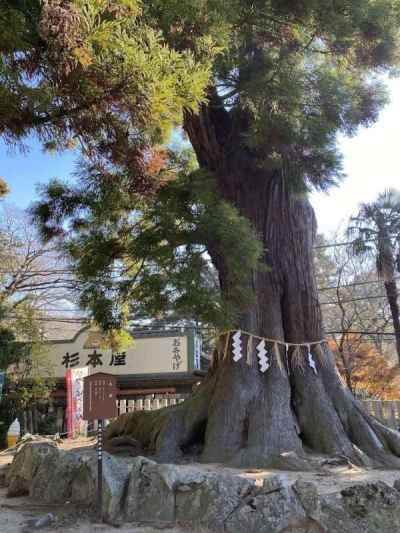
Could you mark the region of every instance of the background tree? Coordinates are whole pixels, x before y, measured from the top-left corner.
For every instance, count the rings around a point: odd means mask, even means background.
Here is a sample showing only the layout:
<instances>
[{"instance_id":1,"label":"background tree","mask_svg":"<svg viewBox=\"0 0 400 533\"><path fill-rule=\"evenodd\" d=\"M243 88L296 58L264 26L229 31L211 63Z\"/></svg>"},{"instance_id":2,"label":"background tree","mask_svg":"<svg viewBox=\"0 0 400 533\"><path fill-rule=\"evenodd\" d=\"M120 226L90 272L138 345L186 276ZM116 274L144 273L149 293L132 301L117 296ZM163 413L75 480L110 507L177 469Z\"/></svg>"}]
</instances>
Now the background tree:
<instances>
[{"instance_id":1,"label":"background tree","mask_svg":"<svg viewBox=\"0 0 400 533\"><path fill-rule=\"evenodd\" d=\"M384 400L398 399L400 387L400 372L398 366L394 367L388 363L387 359L384 355L374 348L373 344L369 342L363 342L361 338L355 339L349 338L349 344L357 349L348 352L348 364L347 368L344 367L341 356L338 353L338 367L341 373L346 379L350 379L351 389L357 396L366 399L370 398ZM337 353L339 347L335 344L332 344L333 352Z\"/></svg>"},{"instance_id":2,"label":"background tree","mask_svg":"<svg viewBox=\"0 0 400 533\"><path fill-rule=\"evenodd\" d=\"M23 422L23 414L28 407L35 408L37 403L48 398L54 385L53 375L47 349L44 343L46 332L45 326L48 315L48 305L56 305L67 300L66 293L61 291L67 286L59 284L60 270L56 271L57 261L53 251L40 243L36 232L24 214L3 206L0 216L0 372L6 372L7 386L0 403L0 446L4 442L7 430L13 419L18 415ZM63 276L65 284L71 277L70 273L67 277Z\"/></svg>"},{"instance_id":3,"label":"background tree","mask_svg":"<svg viewBox=\"0 0 400 533\"><path fill-rule=\"evenodd\" d=\"M400 194L395 190L388 190L378 196L377 201L367 204L362 204L358 216L352 217L348 232L356 237L353 248L355 253L359 255L374 255L376 262L376 270L379 276L383 279L387 298L390 308L393 326L396 336L396 346L398 358L400 363L400 316L397 285L395 277L396 273L400 271Z\"/></svg>"},{"instance_id":4,"label":"background tree","mask_svg":"<svg viewBox=\"0 0 400 533\"><path fill-rule=\"evenodd\" d=\"M333 342L330 346L335 346L335 354L339 360L339 366L349 388L353 391L351 377L356 354L360 351L362 346L370 345L370 353L378 353L386 359L389 366L398 361L392 335L392 323L390 309L383 290L383 280L377 278L375 265L372 259L354 254L352 245L340 245L346 241L346 237L339 230L331 239L334 244L328 244L320 235L316 251L316 270L325 327Z\"/></svg>"},{"instance_id":5,"label":"background tree","mask_svg":"<svg viewBox=\"0 0 400 533\"><path fill-rule=\"evenodd\" d=\"M39 236L28 215L24 212L5 204L0 212L0 301L7 305L10 317L24 316L24 311L34 310L38 318L46 318L49 314L56 315L62 313L73 313L76 309L75 305L77 301L79 285L73 274L73 267L57 251L54 246L46 245L41 242Z\"/></svg>"},{"instance_id":6,"label":"background tree","mask_svg":"<svg viewBox=\"0 0 400 533\"><path fill-rule=\"evenodd\" d=\"M28 15L25 3L4 17L11 28L17 19L23 30L10 37L14 47L2 45L4 90L17 111L12 115L3 109L3 134L13 141L32 129L60 144L71 136L81 144L86 161L78 183L51 183L35 211L45 237L59 237L76 263L76 272L90 290L83 291L82 302L107 330L119 325L134 301L142 301L150 311L167 306L194 309L209 320L282 341L307 343L324 338L313 265L315 218L305 192L310 188L326 189L341 177L340 155L335 142L337 132L351 134L374 121L385 97L377 76L397 65L399 2L388 1L285 2L272 0L230 2L186 1L120 2L113 4L83 0L62 3L49 0ZM318 373L283 351L274 354L271 368L264 375L253 365L223 357L225 344L230 347L230 333L223 334L218 342L209 378L190 400L175 409L125 416L110 427L107 438L128 433L165 458L173 459L200 443L204 461L228 461L241 466L287 465L304 467L305 448L324 453L344 455L359 463L365 453L379 464L399 465L400 436L366 414L340 380L329 348L322 354L314 353ZM166 144L168 128L180 123L192 144L199 168L194 171L184 162L176 166L174 154L168 154L165 167L150 173L149 164ZM218 273L219 287L212 291L205 280L210 269L206 251ZM28 69L41 84L34 95L24 75Z\"/></svg>"},{"instance_id":7,"label":"background tree","mask_svg":"<svg viewBox=\"0 0 400 533\"><path fill-rule=\"evenodd\" d=\"M4 371L10 363L14 362L23 356L23 351L20 346L17 345L15 335L11 328L5 321L6 313L6 307L2 298L0 301L0 371ZM8 191L8 187L3 180L0 180L0 199L2 200ZM0 234L0 250L4 242L2 237Z\"/></svg>"}]
</instances>

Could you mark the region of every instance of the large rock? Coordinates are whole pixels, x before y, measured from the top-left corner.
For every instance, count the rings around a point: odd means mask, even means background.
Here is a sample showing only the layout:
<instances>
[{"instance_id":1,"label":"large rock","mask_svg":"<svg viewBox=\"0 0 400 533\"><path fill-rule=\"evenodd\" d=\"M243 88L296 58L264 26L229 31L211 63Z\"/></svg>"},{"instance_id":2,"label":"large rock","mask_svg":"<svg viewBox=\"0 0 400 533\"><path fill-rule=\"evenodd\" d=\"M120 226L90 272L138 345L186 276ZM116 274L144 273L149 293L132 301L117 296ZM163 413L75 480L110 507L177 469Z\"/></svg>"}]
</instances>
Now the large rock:
<instances>
[{"instance_id":1,"label":"large rock","mask_svg":"<svg viewBox=\"0 0 400 533\"><path fill-rule=\"evenodd\" d=\"M125 514L125 518L129 521L145 521L150 519L169 520L173 520L174 516L170 509L174 507L174 498L171 499L171 492L158 475L152 475L152 471L157 473L158 464L144 457L139 456L133 460L129 478L124 508ZM155 496L155 502L151 502ZM146 474L143 473L146 468Z\"/></svg>"},{"instance_id":2,"label":"large rock","mask_svg":"<svg viewBox=\"0 0 400 533\"><path fill-rule=\"evenodd\" d=\"M125 460L116 458L105 452L103 454L103 515L105 520L111 523L118 522L122 516L122 509L130 475L131 466ZM81 457L79 467L74 472L72 483L72 493L71 497L72 501L90 506L95 506L98 469L97 454L94 452Z\"/></svg>"},{"instance_id":3,"label":"large rock","mask_svg":"<svg viewBox=\"0 0 400 533\"><path fill-rule=\"evenodd\" d=\"M29 495L36 499L50 503L62 503L68 500L89 506L93 506L96 501L97 471L97 455L95 451L80 453L58 449L54 443L33 442L25 444L16 455L5 479L8 486L8 496L14 496ZM122 459L117 459L104 452L103 457L103 501L104 517L106 521L114 522L121 518L123 504L130 473L131 466Z\"/></svg>"},{"instance_id":4,"label":"large rock","mask_svg":"<svg viewBox=\"0 0 400 533\"><path fill-rule=\"evenodd\" d=\"M257 478L236 470L199 465L182 465L160 464L144 457L129 458L115 457L105 453L103 467L103 489L104 517L108 522L117 523L123 521L157 523L187 523L195 527L232 533L394 533L400 530L400 482L393 487L381 482L354 485L337 492L321 495L316 484L302 480L301 473L296 481L282 473ZM35 498L50 502L61 502L68 499L92 507L96 502L97 456L94 450L84 453L66 452L49 443L29 443L16 455L8 473L9 495L31 494Z\"/></svg>"},{"instance_id":5,"label":"large rock","mask_svg":"<svg viewBox=\"0 0 400 533\"><path fill-rule=\"evenodd\" d=\"M59 451L55 443L49 442L32 442L23 446L15 456L12 464L7 473L6 482L8 489L7 493L8 497L26 495L30 493L32 482L36 476L42 464L54 464L59 455Z\"/></svg>"},{"instance_id":6,"label":"large rock","mask_svg":"<svg viewBox=\"0 0 400 533\"><path fill-rule=\"evenodd\" d=\"M29 493L33 498L47 502L58 503L63 503L72 498L72 485L81 468L83 459L80 455L63 450L59 450L59 453L49 457L49 458L41 463L31 483Z\"/></svg>"},{"instance_id":7,"label":"large rock","mask_svg":"<svg viewBox=\"0 0 400 533\"><path fill-rule=\"evenodd\" d=\"M203 466L171 465L161 465L142 457L134 459L125 502L125 519L129 521L154 521L189 523L219 531L223 530L232 533L349 533L393 533L400 530L400 492L383 482L355 485L339 492L322 496L314 483L298 480L294 483L283 474L278 474L265 478L262 484L256 483L255 480L225 469L208 469Z\"/></svg>"},{"instance_id":8,"label":"large rock","mask_svg":"<svg viewBox=\"0 0 400 533\"><path fill-rule=\"evenodd\" d=\"M127 520L136 521L144 521L155 520L174 523L173 521L198 523L211 527L221 527L225 521L238 505L243 497L251 491L254 485L254 481L232 475L206 471L200 467L181 465L158 464L142 457L135 459L129 482L125 507L125 516Z\"/></svg>"},{"instance_id":9,"label":"large rock","mask_svg":"<svg viewBox=\"0 0 400 533\"><path fill-rule=\"evenodd\" d=\"M287 531L291 531L296 524L302 524L306 522L307 514L292 487L288 481L285 475L277 475L265 479L262 486L258 487L249 494L247 498L243 499L235 510L231 514L225 523L225 529L231 533L241 531L265 533Z\"/></svg>"},{"instance_id":10,"label":"large rock","mask_svg":"<svg viewBox=\"0 0 400 533\"><path fill-rule=\"evenodd\" d=\"M188 522L213 529L234 532L244 531L261 533L278 532L294 523L306 519L306 512L296 493L290 486L285 476L279 475L267 479L262 486L257 486L255 479L249 478L224 470L207 471L204 467L196 466L158 464L143 457L139 457L135 459L129 483L125 505L125 518L130 521L147 521L154 520L168 522ZM317 503L311 498L310 506L314 505L313 510L318 508ZM312 491L308 486L308 500Z\"/></svg>"}]
</instances>

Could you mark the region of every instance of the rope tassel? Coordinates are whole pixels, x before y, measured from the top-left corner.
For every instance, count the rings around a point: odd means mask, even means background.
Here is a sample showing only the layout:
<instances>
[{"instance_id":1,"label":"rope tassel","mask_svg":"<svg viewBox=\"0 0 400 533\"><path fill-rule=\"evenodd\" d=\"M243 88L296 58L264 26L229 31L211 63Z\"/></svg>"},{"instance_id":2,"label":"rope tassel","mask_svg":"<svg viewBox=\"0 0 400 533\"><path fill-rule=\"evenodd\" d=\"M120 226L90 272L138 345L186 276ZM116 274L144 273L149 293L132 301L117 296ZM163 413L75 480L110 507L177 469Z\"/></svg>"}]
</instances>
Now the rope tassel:
<instances>
[{"instance_id":1,"label":"rope tassel","mask_svg":"<svg viewBox=\"0 0 400 533\"><path fill-rule=\"evenodd\" d=\"M253 337L254 336L250 335L248 340L247 347L247 354L246 361L248 366L252 366L252 360L253 342Z\"/></svg>"},{"instance_id":2,"label":"rope tassel","mask_svg":"<svg viewBox=\"0 0 400 533\"><path fill-rule=\"evenodd\" d=\"M285 367L282 361L281 354L279 346L277 342L274 342L273 347L274 354L278 365L281 370L283 371Z\"/></svg>"},{"instance_id":3,"label":"rope tassel","mask_svg":"<svg viewBox=\"0 0 400 533\"><path fill-rule=\"evenodd\" d=\"M284 346L286 362L288 375L290 376L290 369L289 352L289 346L286 342Z\"/></svg>"},{"instance_id":4,"label":"rope tassel","mask_svg":"<svg viewBox=\"0 0 400 533\"><path fill-rule=\"evenodd\" d=\"M225 346L224 348L223 359L226 359L228 355L229 341L230 336L230 332L229 331L226 335Z\"/></svg>"}]
</instances>

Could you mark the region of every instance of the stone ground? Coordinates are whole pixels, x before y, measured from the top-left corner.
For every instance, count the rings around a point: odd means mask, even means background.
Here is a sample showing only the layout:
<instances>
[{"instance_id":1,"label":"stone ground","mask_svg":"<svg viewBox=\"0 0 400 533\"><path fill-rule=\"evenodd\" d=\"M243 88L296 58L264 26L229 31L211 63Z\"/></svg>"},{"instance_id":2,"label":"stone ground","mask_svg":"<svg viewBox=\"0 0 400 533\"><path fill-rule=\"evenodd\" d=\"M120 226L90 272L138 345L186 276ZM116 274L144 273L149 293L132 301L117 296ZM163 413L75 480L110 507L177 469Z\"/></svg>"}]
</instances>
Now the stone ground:
<instances>
[{"instance_id":1,"label":"stone ground","mask_svg":"<svg viewBox=\"0 0 400 533\"><path fill-rule=\"evenodd\" d=\"M187 527L177 528L172 528L162 523L153 523L150 527L143 524L134 524L117 528L104 524L96 523L95 517L90 515L87 510L81 509L72 504L62 505L43 504L25 497L21 498L6 498L6 489L0 487L0 533L30 533L34 531L28 522L51 513L55 518L52 525L44 528L46 532L82 533L117 531L124 533L155 533L161 531L168 533L190 533L195 531ZM264 479L278 475L286 477L289 482L294 482L298 479L315 483L320 495L338 492L344 488L360 483L383 481L392 486L395 480L400 478L400 471L388 471L356 468L345 465L328 465L319 472L299 472L264 470L237 470L210 464L204 465L197 464L196 467L209 471L215 471L228 472L242 477L255 479L257 484L263 485ZM77 441L63 441L60 447L64 449L73 449L81 452L94 447L94 440L86 439ZM13 454L5 452L0 452L0 479L2 471L12 462ZM196 530L196 533L205 532L205 530Z\"/></svg>"}]
</instances>

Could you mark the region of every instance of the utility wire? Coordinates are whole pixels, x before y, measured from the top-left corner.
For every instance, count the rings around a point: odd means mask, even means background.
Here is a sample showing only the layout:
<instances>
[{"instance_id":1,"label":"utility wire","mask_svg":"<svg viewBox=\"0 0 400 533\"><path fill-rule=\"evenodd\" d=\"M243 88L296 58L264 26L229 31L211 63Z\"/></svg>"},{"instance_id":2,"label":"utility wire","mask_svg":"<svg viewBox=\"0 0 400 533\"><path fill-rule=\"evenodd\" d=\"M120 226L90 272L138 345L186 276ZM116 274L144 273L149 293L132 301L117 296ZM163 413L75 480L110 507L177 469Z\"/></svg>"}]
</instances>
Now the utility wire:
<instances>
[{"instance_id":1,"label":"utility wire","mask_svg":"<svg viewBox=\"0 0 400 533\"><path fill-rule=\"evenodd\" d=\"M398 335L394 332L382 332L362 331L329 331L325 333L328 335L345 334L363 335L380 336L394 336Z\"/></svg>"},{"instance_id":2,"label":"utility wire","mask_svg":"<svg viewBox=\"0 0 400 533\"><path fill-rule=\"evenodd\" d=\"M356 240L356 239L355 239L351 241L334 243L323 245L319 245L312 247L315 249L324 249L338 247L344 246L353 245ZM393 234L385 238L381 238L363 239L357 239L357 243L358 242L363 243L374 242L380 240L390 240L393 238L398 238L400 234Z\"/></svg>"},{"instance_id":3,"label":"utility wire","mask_svg":"<svg viewBox=\"0 0 400 533\"><path fill-rule=\"evenodd\" d=\"M371 296L349 299L340 301L336 300L331 302L320 302L320 305L337 305L340 303L344 304L359 301L365 301L378 299L382 299L386 298L386 295L377 295L375 296ZM66 309L57 309L56 308L49 310L52 312L77 312L80 310ZM41 318L37 317L33 317L33 320L47 321L47 319L54 320L61 320L54 316L52 317L43 317ZM90 320L90 317L71 317L67 320ZM9 315L8 319L9 318L16 319L20 318L24 318L24 315ZM38 310L38 312L43 311L41 312L47 311L43 308ZM31 316L25 316L25 318L32 318Z\"/></svg>"},{"instance_id":4,"label":"utility wire","mask_svg":"<svg viewBox=\"0 0 400 533\"><path fill-rule=\"evenodd\" d=\"M371 280L359 282L350 283L337 286L337 285L321 287L318 287L318 291L324 291L331 290L344 289L349 287L366 285L380 283L384 283L384 279L378 279L376 280ZM399 281L400 277L396 277L392 279L395 281Z\"/></svg>"},{"instance_id":5,"label":"utility wire","mask_svg":"<svg viewBox=\"0 0 400 533\"><path fill-rule=\"evenodd\" d=\"M9 319L23 319L21 318L30 319L40 322L50 322L71 323L89 322L91 319L87 317L61 317L49 316L41 318L42 317L19 316L15 316L9 315L6 320Z\"/></svg>"},{"instance_id":6,"label":"utility wire","mask_svg":"<svg viewBox=\"0 0 400 533\"><path fill-rule=\"evenodd\" d=\"M379 283L384 283L384 279L379 279L375 280L372 280L357 282L350 283L337 286L337 285L318 287L318 291L322 291L342 289L349 288L347 287L361 286ZM76 285L85 283L79 280L71 279L60 279L58 280L51 280L46 284L45 289L51 288L51 285L54 284L56 289L58 284L69 283ZM41 285L35 288L35 284L33 281L31 289L34 290L40 290ZM27 288L22 288L18 291L22 292L28 290ZM400 277L396 277L392 280L396 281L400 281ZM6 272L4 271L0 271L0 274ZM72 289L72 286L67 287Z\"/></svg>"},{"instance_id":7,"label":"utility wire","mask_svg":"<svg viewBox=\"0 0 400 533\"><path fill-rule=\"evenodd\" d=\"M356 298L338 301L338 300L331 302L320 302L320 305L336 305L349 303L359 301L371 300L376 299L381 299L386 298L386 295L375 295L377 296L372 296Z\"/></svg>"},{"instance_id":8,"label":"utility wire","mask_svg":"<svg viewBox=\"0 0 400 533\"><path fill-rule=\"evenodd\" d=\"M73 273L77 270L71 267L60 269L43 269L35 271L34 274L39 275L47 275L55 273ZM350 241L340 242L334 243L314 246L313 249L325 249L344 246L350 245L354 244L355 240ZM374 238L370 239L361 239L356 241L365 243L378 241L378 238ZM0 270L0 274L12 274L16 273L17 269L13 270ZM380 240L390 240L395 237L400 237L396 233L386 238L379 239ZM113 271L118 272L121 270L114 268Z\"/></svg>"}]
</instances>

